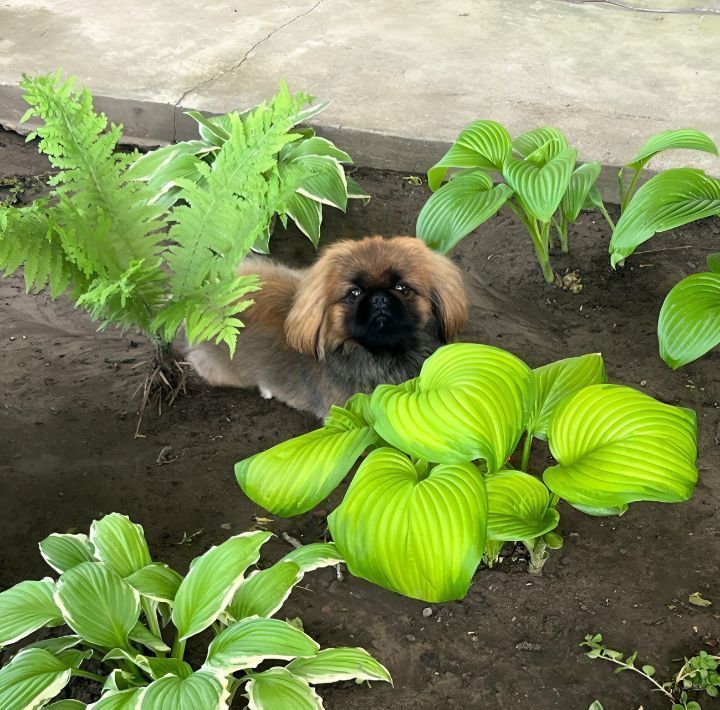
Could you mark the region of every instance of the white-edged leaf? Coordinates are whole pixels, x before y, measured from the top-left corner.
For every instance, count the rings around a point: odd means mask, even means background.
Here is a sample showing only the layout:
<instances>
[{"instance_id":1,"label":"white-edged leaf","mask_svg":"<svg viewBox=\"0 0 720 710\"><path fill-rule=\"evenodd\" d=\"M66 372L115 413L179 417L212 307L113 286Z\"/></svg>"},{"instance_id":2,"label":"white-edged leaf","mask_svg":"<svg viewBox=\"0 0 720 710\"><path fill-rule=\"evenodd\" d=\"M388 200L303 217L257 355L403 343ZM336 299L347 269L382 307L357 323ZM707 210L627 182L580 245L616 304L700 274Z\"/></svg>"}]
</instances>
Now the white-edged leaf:
<instances>
[{"instance_id":1,"label":"white-edged leaf","mask_svg":"<svg viewBox=\"0 0 720 710\"><path fill-rule=\"evenodd\" d=\"M38 544L43 558L55 571L61 573L83 562L93 561L95 559L93 546L89 543L87 535L81 534L63 534L53 533Z\"/></svg>"},{"instance_id":2,"label":"white-edged leaf","mask_svg":"<svg viewBox=\"0 0 720 710\"><path fill-rule=\"evenodd\" d=\"M428 472L427 464L414 465L405 455L395 449L379 448L370 453L360 466L341 504L327 519L331 534L351 573L394 591L430 602L454 600L465 596L484 549L487 518L487 503L482 477L476 466L467 462L437 465Z\"/></svg>"},{"instance_id":3,"label":"white-edged leaf","mask_svg":"<svg viewBox=\"0 0 720 710\"><path fill-rule=\"evenodd\" d=\"M666 231L711 215L720 214L720 181L707 175L703 171L689 168L668 169L653 177L638 189L616 224L609 246L612 266L630 256L637 247L657 233Z\"/></svg>"},{"instance_id":4,"label":"white-edged leaf","mask_svg":"<svg viewBox=\"0 0 720 710\"><path fill-rule=\"evenodd\" d=\"M125 581L138 591L142 595L154 601L172 603L182 580L182 576L163 563L150 563L127 577Z\"/></svg>"},{"instance_id":5,"label":"white-edged leaf","mask_svg":"<svg viewBox=\"0 0 720 710\"><path fill-rule=\"evenodd\" d=\"M170 651L170 647L161 639L154 635L142 622L138 621L128 635L129 639L145 646L155 652L165 652Z\"/></svg>"},{"instance_id":6,"label":"white-edged leaf","mask_svg":"<svg viewBox=\"0 0 720 710\"><path fill-rule=\"evenodd\" d=\"M382 385L376 388L371 400L376 430L385 441L417 458L439 463L462 463L478 459L486 460L490 472L501 469L518 443L531 400L533 381L529 366L508 352L484 344L457 343L440 348L423 364L419 377L399 385Z\"/></svg>"},{"instance_id":7,"label":"white-edged leaf","mask_svg":"<svg viewBox=\"0 0 720 710\"><path fill-rule=\"evenodd\" d=\"M253 616L266 617L271 617L278 611L291 592L293 588L302 578L303 574L299 566L293 562L285 562L281 561L267 569L251 573L242 583L236 593L234 598L227 611L233 619L238 620Z\"/></svg>"},{"instance_id":8,"label":"white-edged leaf","mask_svg":"<svg viewBox=\"0 0 720 710\"><path fill-rule=\"evenodd\" d=\"M246 686L246 690L248 701L248 710L323 710L324 706L321 699L310 685L303 679L293 674L285 668L277 667L264 672L251 674L251 679Z\"/></svg>"},{"instance_id":9,"label":"white-edged leaf","mask_svg":"<svg viewBox=\"0 0 720 710\"><path fill-rule=\"evenodd\" d=\"M658 338L661 358L672 368L676 369L685 365L704 355L720 343L720 273L709 272L690 275L682 280L671 289L662 306L658 322Z\"/></svg>"},{"instance_id":10,"label":"white-edged leaf","mask_svg":"<svg viewBox=\"0 0 720 710\"><path fill-rule=\"evenodd\" d=\"M188 678L193 674L193 669L187 662L174 658L166 658L150 657L146 659L147 668L154 679L158 679L168 674L171 674L183 679Z\"/></svg>"},{"instance_id":11,"label":"white-edged leaf","mask_svg":"<svg viewBox=\"0 0 720 710\"><path fill-rule=\"evenodd\" d=\"M315 641L302 631L284 621L268 618L249 618L234 623L222 631L211 642L203 669L215 674L224 675L234 673L240 670L254 668L264 661L271 659L288 660L299 657L313 656L318 652L319 646Z\"/></svg>"},{"instance_id":12,"label":"white-edged leaf","mask_svg":"<svg viewBox=\"0 0 720 710\"><path fill-rule=\"evenodd\" d=\"M488 502L488 538L492 540L505 541L531 540L555 529L559 521L559 512L550 506L550 494L546 486L537 478L521 471L513 470L505 470L486 476L485 480Z\"/></svg>"},{"instance_id":13,"label":"white-edged leaf","mask_svg":"<svg viewBox=\"0 0 720 710\"><path fill-rule=\"evenodd\" d=\"M363 648L345 647L323 649L313 657L296 659L287 665L287 670L313 684L331 683L350 680L367 681L384 681L392 684L391 676L387 669L375 659Z\"/></svg>"},{"instance_id":14,"label":"white-edged leaf","mask_svg":"<svg viewBox=\"0 0 720 710\"><path fill-rule=\"evenodd\" d=\"M291 161L303 156L313 155L316 156L328 156L342 163L353 163L349 154L339 149L330 141L322 137L314 136L293 143L286 147L287 151L283 148L284 155L281 154L284 160Z\"/></svg>"},{"instance_id":15,"label":"white-edged leaf","mask_svg":"<svg viewBox=\"0 0 720 710\"><path fill-rule=\"evenodd\" d=\"M297 548L293 550L283 557L279 562L292 562L298 565L303 574L316 569L333 565L344 561L335 544L331 542L327 543L314 543Z\"/></svg>"},{"instance_id":16,"label":"white-edged leaf","mask_svg":"<svg viewBox=\"0 0 720 710\"><path fill-rule=\"evenodd\" d=\"M601 384L584 388L563 402L552 420L548 434L550 450L558 465L545 469L543 481L553 492L573 505L602 509L617 508L636 501L681 502L691 497L697 478L697 427L695 411L662 403L645 394L624 386Z\"/></svg>"},{"instance_id":17,"label":"white-edged leaf","mask_svg":"<svg viewBox=\"0 0 720 710\"><path fill-rule=\"evenodd\" d=\"M294 163L302 163L303 168L310 171L297 190L300 194L322 203L332 206L345 211L347 204L347 184L344 169L337 161L330 157L309 155L298 158Z\"/></svg>"},{"instance_id":18,"label":"white-edged leaf","mask_svg":"<svg viewBox=\"0 0 720 710\"><path fill-rule=\"evenodd\" d=\"M136 624L140 613L139 594L111 569L99 563L85 562L64 573L58 582L55 594L55 601L62 612L66 622L73 630L89 643L110 648L126 646L129 633Z\"/></svg>"},{"instance_id":19,"label":"white-edged leaf","mask_svg":"<svg viewBox=\"0 0 720 710\"><path fill-rule=\"evenodd\" d=\"M114 690L103 694L100 700L88 706L88 710L138 710L140 699L140 688L129 688L124 690Z\"/></svg>"},{"instance_id":20,"label":"white-edged leaf","mask_svg":"<svg viewBox=\"0 0 720 710\"><path fill-rule=\"evenodd\" d=\"M600 353L595 353L561 360L533 369L535 400L525 429L530 435L546 441L548 427L552 416L557 407L566 397L587 386L606 382L604 363Z\"/></svg>"},{"instance_id":21,"label":"white-edged leaf","mask_svg":"<svg viewBox=\"0 0 720 710\"><path fill-rule=\"evenodd\" d=\"M428 172L428 183L431 190L435 191L441 184L449 169L454 168L466 169L471 168L477 168L500 171L511 150L511 138L506 129L499 123L489 120L478 120L466 127L461 133L448 151Z\"/></svg>"},{"instance_id":22,"label":"white-edged leaf","mask_svg":"<svg viewBox=\"0 0 720 710\"><path fill-rule=\"evenodd\" d=\"M64 663L46 650L39 648L29 648L21 651L5 666L0 671L0 707L4 710L35 710L57 695L69 682L72 670Z\"/></svg>"},{"instance_id":23,"label":"white-edged leaf","mask_svg":"<svg viewBox=\"0 0 720 710\"><path fill-rule=\"evenodd\" d=\"M295 191L288 200L285 211L287 215L291 217L301 231L308 237L315 247L317 247L320 239L320 228L322 220L322 211L321 204L315 200Z\"/></svg>"},{"instance_id":24,"label":"white-edged leaf","mask_svg":"<svg viewBox=\"0 0 720 710\"><path fill-rule=\"evenodd\" d=\"M652 136L642 147L634 157L627 165L627 167L639 170L657 154L663 151L673 149L687 149L703 151L718 156L718 149L714 142L704 133L695 129L677 129L662 132Z\"/></svg>"},{"instance_id":25,"label":"white-edged leaf","mask_svg":"<svg viewBox=\"0 0 720 710\"><path fill-rule=\"evenodd\" d=\"M81 710L89 707L83 702L78 700L66 699L44 706L45 710Z\"/></svg>"},{"instance_id":26,"label":"white-edged leaf","mask_svg":"<svg viewBox=\"0 0 720 710\"><path fill-rule=\"evenodd\" d=\"M63 623L62 615L53 598L56 583L48 577L38 581L32 580L23 581L0 593L0 647L11 644L27 636L33 632L45 626L56 626Z\"/></svg>"},{"instance_id":27,"label":"white-edged leaf","mask_svg":"<svg viewBox=\"0 0 720 710\"><path fill-rule=\"evenodd\" d=\"M221 710L227 707L229 696L228 679L224 677L219 677L203 671L199 671L186 678L182 678L172 675L168 675L152 682L140 691L140 702L137 706L138 710Z\"/></svg>"},{"instance_id":28,"label":"white-edged leaf","mask_svg":"<svg viewBox=\"0 0 720 710\"><path fill-rule=\"evenodd\" d=\"M334 407L330 418L324 427L281 443L265 451L239 462L235 466L236 478L244 493L252 500L274 514L284 517L289 517L307 512L330 494L347 474L364 450L377 439L375 432L361 417L349 411Z\"/></svg>"},{"instance_id":29,"label":"white-edged leaf","mask_svg":"<svg viewBox=\"0 0 720 710\"><path fill-rule=\"evenodd\" d=\"M90 541L94 547L97 558L123 578L128 577L152 562L142 526L134 523L126 516L116 513L111 513L98 520L93 521L90 530Z\"/></svg>"},{"instance_id":30,"label":"white-edged leaf","mask_svg":"<svg viewBox=\"0 0 720 710\"><path fill-rule=\"evenodd\" d=\"M188 574L181 584L175 597L172 618L181 640L199 633L212 624L230 603L236 591L242 582L245 570L259 559L260 547L273 535L265 531L255 531L233 536L219 546L214 546L200 557L195 559Z\"/></svg>"},{"instance_id":31,"label":"white-edged leaf","mask_svg":"<svg viewBox=\"0 0 720 710\"><path fill-rule=\"evenodd\" d=\"M347 194L348 199L362 199L366 201L370 199L370 195L350 176L346 174Z\"/></svg>"},{"instance_id":32,"label":"white-edged leaf","mask_svg":"<svg viewBox=\"0 0 720 710\"><path fill-rule=\"evenodd\" d=\"M42 648L55 655L78 645L82 640L80 636L76 635L66 635L58 637L52 637L40 640L28 645L24 648Z\"/></svg>"},{"instance_id":33,"label":"white-edged leaf","mask_svg":"<svg viewBox=\"0 0 720 710\"><path fill-rule=\"evenodd\" d=\"M442 187L430 197L423 207L417 219L416 228L416 235L433 249L445 254L451 249L464 237L488 219L494 216L512 194L511 188L504 184L494 186L488 175L480 169L455 178Z\"/></svg>"}]
</instances>

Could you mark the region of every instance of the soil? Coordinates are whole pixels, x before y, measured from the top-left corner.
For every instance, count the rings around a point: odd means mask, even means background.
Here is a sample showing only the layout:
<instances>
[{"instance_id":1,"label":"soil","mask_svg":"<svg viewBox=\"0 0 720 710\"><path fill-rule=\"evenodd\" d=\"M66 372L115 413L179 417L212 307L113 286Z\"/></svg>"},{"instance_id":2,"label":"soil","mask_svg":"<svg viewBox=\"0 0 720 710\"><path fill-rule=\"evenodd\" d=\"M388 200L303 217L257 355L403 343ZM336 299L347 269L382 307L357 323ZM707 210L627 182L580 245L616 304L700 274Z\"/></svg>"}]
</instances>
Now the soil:
<instances>
[{"instance_id":1,"label":"soil","mask_svg":"<svg viewBox=\"0 0 720 710\"><path fill-rule=\"evenodd\" d=\"M360 645L374 653L391 670L395 686L357 687L350 683L319 688L328 708L517 708L585 710L596 698L609 710L666 708L668 704L635 674L613 675L611 664L586 659L577 646L586 633L599 631L612 647L639 653L667 679L682 657L713 648L720 636L720 484L718 351L674 373L657 357L656 322L661 303L672 285L689 272L704 269L704 255L720 247L720 220L710 220L655 237L628 260L624 269L612 271L607 254L609 227L595 214L584 214L571 233L571 254L553 256L556 272L576 271L568 281L578 293L544 284L528 237L510 213L503 211L456 247L453 257L463 269L472 299L472 318L463 339L502 346L535 366L566 356L601 351L611 381L640 388L664 401L694 408L699 415L700 481L692 500L682 505L636 504L621 518L591 518L565 506L560 510L564 548L553 552L542 577L527 575L523 557L509 557L496 568L479 570L466 600L433 606L430 617L422 613L427 606L348 576L339 583L332 568L311 573L285 604L284 615L302 617L305 627L322 646ZM142 438L134 438L138 400L132 398L152 349L134 333L97 332L92 322L66 300L25 294L20 276L0 279L0 538L0 589L47 573L36 543L53 531L85 531L93 519L112 511L124 512L143 525L155 557L184 573L190 560L229 535L249 529L268 514L248 500L234 482L234 462L317 426L315 419L248 391L212 389L190 375L187 394L161 415L146 413ZM353 175L373 197L369 204L352 203L346 215L325 207L322 241L373 234L412 234L416 217L429 192L399 173L360 169ZM272 562L290 549L279 533L286 531L306 544L324 538L326 514L341 500L338 490L316 510L297 519L274 519L266 526L279 536L266 545L264 562ZM10 133L0 135L0 177L28 178L48 169L32 148ZM311 244L294 229L273 237L272 253L290 264L308 264L315 256ZM688 603L688 596L696 591L714 603L705 609ZM70 691L81 696L98 689L91 686Z\"/></svg>"}]
</instances>

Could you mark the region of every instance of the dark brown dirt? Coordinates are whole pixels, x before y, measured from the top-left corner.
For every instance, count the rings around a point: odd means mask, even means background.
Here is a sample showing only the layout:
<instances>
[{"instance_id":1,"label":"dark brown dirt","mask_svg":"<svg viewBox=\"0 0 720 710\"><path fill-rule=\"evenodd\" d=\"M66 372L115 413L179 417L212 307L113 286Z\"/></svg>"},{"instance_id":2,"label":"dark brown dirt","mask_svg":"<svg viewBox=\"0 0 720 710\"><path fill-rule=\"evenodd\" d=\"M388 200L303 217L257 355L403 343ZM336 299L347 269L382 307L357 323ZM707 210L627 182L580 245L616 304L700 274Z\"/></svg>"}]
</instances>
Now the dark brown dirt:
<instances>
[{"instance_id":1,"label":"dark brown dirt","mask_svg":"<svg viewBox=\"0 0 720 710\"><path fill-rule=\"evenodd\" d=\"M465 601L434 606L430 618L422 616L424 605L349 577L337 583L332 569L313 572L285 605L286 616L302 616L307 630L323 645L363 645L391 670L396 685L321 687L328 708L519 708L584 710L596 698L609 710L666 708L667 704L634 674L613 675L611 665L583 657L577 646L587 632L601 631L612 647L639 651L666 678L682 656L695 653L720 635L719 542L720 515L718 351L675 373L657 355L656 320L664 295L684 274L703 268L705 254L720 249L720 221L708 221L653 238L618 273L609 269L607 225L593 214L583 216L571 235L571 255L555 257L555 270L578 269L584 289L577 294L544 285L527 234L505 210L458 246L454 256L464 271L473 302L472 319L464 339L504 346L534 366L562 357L601 350L612 381L641 388L663 400L697 409L700 429L700 482L692 501L681 505L635 504L622 518L596 519L563 506L561 526L566 546L553 554L542 578L527 576L522 562L507 560L494 570L480 569ZM146 415L143 438L134 440L137 400L130 399L152 350L136 334L97 333L89 318L63 299L24 295L21 277L0 280L0 491L0 588L47 574L35 544L52 531L86 530L92 519L111 511L125 512L144 526L155 556L184 572L191 558L233 533L249 529L265 512L247 500L233 479L234 462L316 426L314 419L250 392L210 389L191 376L188 393L161 417ZM341 236L410 233L428 191L396 173L359 170L354 177L374 196L369 205L352 204L347 215L325 208L322 242ZM38 174L46 167L16 136L0 133L0 177ZM315 511L297 519L273 521L268 528L312 543L323 536L326 515L341 498L338 491ZM310 243L294 231L274 238L273 254L289 263L308 263L314 256ZM267 560L276 559L289 549L280 536L266 546ZM714 603L705 609L689 605L687 596L696 590ZM169 464L158 465L158 454L169 445Z\"/></svg>"}]
</instances>

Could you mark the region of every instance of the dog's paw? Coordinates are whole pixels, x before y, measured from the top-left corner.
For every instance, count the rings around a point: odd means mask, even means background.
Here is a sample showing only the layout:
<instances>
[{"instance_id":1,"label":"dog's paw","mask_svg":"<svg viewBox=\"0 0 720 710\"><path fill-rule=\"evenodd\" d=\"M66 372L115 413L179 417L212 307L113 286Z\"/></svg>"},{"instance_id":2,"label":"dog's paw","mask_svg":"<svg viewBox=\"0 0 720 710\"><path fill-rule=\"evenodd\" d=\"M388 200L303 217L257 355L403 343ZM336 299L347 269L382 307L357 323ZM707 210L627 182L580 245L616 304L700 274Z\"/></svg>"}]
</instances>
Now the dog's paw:
<instances>
[{"instance_id":1,"label":"dog's paw","mask_svg":"<svg viewBox=\"0 0 720 710\"><path fill-rule=\"evenodd\" d=\"M273 398L273 396L272 392L264 387L260 386L259 385L259 390L260 396L264 399L268 400Z\"/></svg>"}]
</instances>

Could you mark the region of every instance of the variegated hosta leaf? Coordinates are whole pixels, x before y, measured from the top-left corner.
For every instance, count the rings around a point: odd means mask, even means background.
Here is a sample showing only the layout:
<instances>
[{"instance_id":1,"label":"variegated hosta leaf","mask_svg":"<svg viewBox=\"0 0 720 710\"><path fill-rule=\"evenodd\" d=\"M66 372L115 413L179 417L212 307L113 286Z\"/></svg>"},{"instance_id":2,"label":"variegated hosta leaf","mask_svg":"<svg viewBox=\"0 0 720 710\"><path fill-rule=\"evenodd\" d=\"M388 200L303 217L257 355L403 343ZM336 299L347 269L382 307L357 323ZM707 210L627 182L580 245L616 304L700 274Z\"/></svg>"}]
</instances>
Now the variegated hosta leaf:
<instances>
[{"instance_id":1,"label":"variegated hosta leaf","mask_svg":"<svg viewBox=\"0 0 720 710\"><path fill-rule=\"evenodd\" d=\"M228 679L219 677L203 671L199 671L186 678L181 678L171 675L156 680L140 691L140 700L136 710L221 710L228 707L229 692L228 687Z\"/></svg>"},{"instance_id":2,"label":"variegated hosta leaf","mask_svg":"<svg viewBox=\"0 0 720 710\"><path fill-rule=\"evenodd\" d=\"M45 710L85 710L88 706L83 702L78 700L66 699L44 706Z\"/></svg>"},{"instance_id":3,"label":"variegated hosta leaf","mask_svg":"<svg viewBox=\"0 0 720 710\"><path fill-rule=\"evenodd\" d=\"M128 576L125 581L138 591L142 595L154 601L172 603L183 578L176 572L163 563L151 563Z\"/></svg>"},{"instance_id":4,"label":"variegated hosta leaf","mask_svg":"<svg viewBox=\"0 0 720 710\"><path fill-rule=\"evenodd\" d=\"M323 567L331 566L344 561L333 541L328 543L314 543L300 547L291 551L280 560L280 562L292 562L298 565L303 574L314 570Z\"/></svg>"},{"instance_id":5,"label":"variegated hosta leaf","mask_svg":"<svg viewBox=\"0 0 720 710\"><path fill-rule=\"evenodd\" d=\"M4 710L34 710L41 707L49 700L56 696L69 682L71 675L71 668L46 650L39 648L29 648L21 651L5 666L0 671L0 707Z\"/></svg>"},{"instance_id":6,"label":"variegated hosta leaf","mask_svg":"<svg viewBox=\"0 0 720 710\"><path fill-rule=\"evenodd\" d=\"M303 156L313 155L316 156L328 156L342 163L353 163L350 155L339 149L330 141L324 138L316 136L312 136L303 140L299 140L285 147L281 152L281 159L291 161Z\"/></svg>"},{"instance_id":7,"label":"variegated hosta leaf","mask_svg":"<svg viewBox=\"0 0 720 710\"><path fill-rule=\"evenodd\" d=\"M297 657L314 656L318 651L320 646L302 631L284 621L265 618L250 618L233 623L217 635L210 645L207 658L203 668L209 672L220 675L230 674L241 670L254 668L264 661L270 659L290 660Z\"/></svg>"},{"instance_id":8,"label":"variegated hosta leaf","mask_svg":"<svg viewBox=\"0 0 720 710\"><path fill-rule=\"evenodd\" d=\"M363 648L341 647L321 650L315 656L293 660L287 667L289 671L313 684L330 683L349 680L384 681L392 683L391 675L386 668L376 660Z\"/></svg>"},{"instance_id":9,"label":"variegated hosta leaf","mask_svg":"<svg viewBox=\"0 0 720 710\"><path fill-rule=\"evenodd\" d=\"M511 541L530 540L545 534L557 527L559 520L559 513L550 506L550 495L546 486L536 478L521 471L513 470L505 470L484 477L488 501L488 539L500 541Z\"/></svg>"},{"instance_id":10,"label":"variegated hosta leaf","mask_svg":"<svg viewBox=\"0 0 720 710\"><path fill-rule=\"evenodd\" d=\"M89 643L109 648L126 646L129 632L137 622L140 613L139 594L111 569L99 563L85 562L64 573L58 582L55 594L55 601L62 611L66 623Z\"/></svg>"},{"instance_id":11,"label":"variegated hosta leaf","mask_svg":"<svg viewBox=\"0 0 720 710\"><path fill-rule=\"evenodd\" d=\"M564 150L569 147L567 140L563 133L557 128L547 126L531 130L523 134L514 140L512 146L513 151L523 158L527 158L533 154L539 156L538 151L544 152L545 156L544 162L554 157Z\"/></svg>"},{"instance_id":12,"label":"variegated hosta leaf","mask_svg":"<svg viewBox=\"0 0 720 710\"><path fill-rule=\"evenodd\" d=\"M481 170L477 170L455 178L442 187L430 197L423 207L418 217L416 228L416 235L435 250L446 254L463 238L488 219L495 215L512 194L512 190L505 184L493 185L492 181L486 173Z\"/></svg>"},{"instance_id":13,"label":"variegated hosta leaf","mask_svg":"<svg viewBox=\"0 0 720 710\"><path fill-rule=\"evenodd\" d=\"M638 189L616 224L609 246L612 267L633 253L636 248L654 235L703 218L720 213L720 181L707 175L701 170L685 168L667 170L653 177Z\"/></svg>"},{"instance_id":14,"label":"variegated hosta leaf","mask_svg":"<svg viewBox=\"0 0 720 710\"><path fill-rule=\"evenodd\" d=\"M604 509L620 507L636 501L681 502L691 497L697 478L697 428L695 411L664 404L647 395L627 387L612 385L594 385L585 388L564 401L551 422L548 438L551 451L559 465L546 469L542 479L553 492L573 505Z\"/></svg>"},{"instance_id":15,"label":"variegated hosta leaf","mask_svg":"<svg viewBox=\"0 0 720 710\"><path fill-rule=\"evenodd\" d=\"M503 174L509 186L513 189L520 204L532 217L544 223L550 222L568 188L575 165L576 151L567 147L542 165L535 164L528 159L509 158L505 163Z\"/></svg>"},{"instance_id":16,"label":"variegated hosta leaf","mask_svg":"<svg viewBox=\"0 0 720 710\"><path fill-rule=\"evenodd\" d=\"M158 679L168 674L171 674L183 679L188 678L193 674L193 668L187 663L175 658L164 658L150 657L146 659L147 667L153 679Z\"/></svg>"},{"instance_id":17,"label":"variegated hosta leaf","mask_svg":"<svg viewBox=\"0 0 720 710\"><path fill-rule=\"evenodd\" d=\"M0 593L0 647L11 644L27 636L33 632L45 626L56 626L63 623L62 614L53 599L55 584L50 577L38 581L30 580L22 582Z\"/></svg>"},{"instance_id":18,"label":"variegated hosta leaf","mask_svg":"<svg viewBox=\"0 0 720 710\"><path fill-rule=\"evenodd\" d=\"M285 668L275 667L261 673L252 673L250 682L245 686L248 700L248 710L324 710L322 700L308 683L304 679L294 675Z\"/></svg>"},{"instance_id":19,"label":"variegated hosta leaf","mask_svg":"<svg viewBox=\"0 0 720 710\"><path fill-rule=\"evenodd\" d=\"M142 622L138 621L128 635L129 639L143 645L156 652L164 652L171 650L165 642L153 634Z\"/></svg>"},{"instance_id":20,"label":"variegated hosta leaf","mask_svg":"<svg viewBox=\"0 0 720 710\"><path fill-rule=\"evenodd\" d=\"M94 561L94 550L85 534L61 534L53 533L39 543L40 552L45 561L56 571L61 573L83 562Z\"/></svg>"},{"instance_id":21,"label":"variegated hosta leaf","mask_svg":"<svg viewBox=\"0 0 720 710\"><path fill-rule=\"evenodd\" d=\"M28 645L24 648L42 648L55 655L56 655L64 651L75 647L82 641L81 637L77 635L65 635L67 636L53 637L40 640Z\"/></svg>"},{"instance_id":22,"label":"variegated hosta leaf","mask_svg":"<svg viewBox=\"0 0 720 710\"><path fill-rule=\"evenodd\" d=\"M263 531L255 531L234 536L218 546L213 547L194 561L188 574L182 582L175 597L172 617L181 641L199 633L211 625L230 603L236 591L242 582L245 570L259 559L261 546L271 537L271 533Z\"/></svg>"},{"instance_id":23,"label":"variegated hosta leaf","mask_svg":"<svg viewBox=\"0 0 720 710\"><path fill-rule=\"evenodd\" d=\"M557 361L533 370L535 400L525 429L530 435L542 440L546 440L548 427L551 419L559 404L568 396L587 386L606 382L606 378L603 360L599 352Z\"/></svg>"},{"instance_id":24,"label":"variegated hosta leaf","mask_svg":"<svg viewBox=\"0 0 720 710\"><path fill-rule=\"evenodd\" d=\"M571 176L570 182L560 204L560 210L566 222L571 223L575 221L586 203L592 188L595 184L601 172L601 165L596 161L582 164L575 169Z\"/></svg>"},{"instance_id":25,"label":"variegated hosta leaf","mask_svg":"<svg viewBox=\"0 0 720 710\"><path fill-rule=\"evenodd\" d=\"M707 152L717 156L718 150L714 142L704 133L695 129L679 129L661 132L650 138L626 166L638 170L642 169L644 165L658 153L670 149L689 149Z\"/></svg>"},{"instance_id":26,"label":"variegated hosta leaf","mask_svg":"<svg viewBox=\"0 0 720 710\"><path fill-rule=\"evenodd\" d=\"M663 304L658 321L658 337L661 357L671 368L676 369L689 363L705 354L720 343L720 273L709 272L690 275L682 280L671 289Z\"/></svg>"},{"instance_id":27,"label":"variegated hosta leaf","mask_svg":"<svg viewBox=\"0 0 720 710\"><path fill-rule=\"evenodd\" d=\"M490 472L502 468L519 440L532 395L532 374L527 365L508 352L487 345L460 343L439 348L423 365L419 377L399 385L381 385L373 392L372 403L376 430L385 441L415 457L434 462L453 463L485 459Z\"/></svg>"},{"instance_id":28,"label":"variegated hosta leaf","mask_svg":"<svg viewBox=\"0 0 720 710\"><path fill-rule=\"evenodd\" d=\"M474 122L464 129L446 154L428 172L428 185L433 192L439 187L450 168L477 168L500 171L511 150L511 139L506 129L499 123L489 120L480 120Z\"/></svg>"},{"instance_id":29,"label":"variegated hosta leaf","mask_svg":"<svg viewBox=\"0 0 720 710\"><path fill-rule=\"evenodd\" d=\"M322 209L320 203L310 198L296 192L291 195L286 206L285 213L291 217L301 231L308 237L315 247L317 247L320 239L320 228L322 220Z\"/></svg>"},{"instance_id":30,"label":"variegated hosta leaf","mask_svg":"<svg viewBox=\"0 0 720 710\"><path fill-rule=\"evenodd\" d=\"M226 611L233 619L238 620L253 616L266 617L273 616L280 608L291 592L294 586L301 580L303 575L298 565L292 562L278 562L270 568L252 573L244 580Z\"/></svg>"},{"instance_id":31,"label":"variegated hosta leaf","mask_svg":"<svg viewBox=\"0 0 720 710\"><path fill-rule=\"evenodd\" d=\"M309 169L309 175L304 179L302 184L297 190L300 194L324 204L332 206L345 211L347 204L347 184L344 169L335 159L327 156L308 155L299 158L293 163L302 163L303 167Z\"/></svg>"},{"instance_id":32,"label":"variegated hosta leaf","mask_svg":"<svg viewBox=\"0 0 720 710\"><path fill-rule=\"evenodd\" d=\"M358 458L368 446L376 440L375 432L361 417L349 411L334 407L324 427L281 443L272 448L235 464L235 472L239 485L249 498L274 514L284 517L299 515L311 509L331 493L348 473Z\"/></svg>"},{"instance_id":33,"label":"variegated hosta leaf","mask_svg":"<svg viewBox=\"0 0 720 710\"><path fill-rule=\"evenodd\" d=\"M386 447L372 451L360 466L342 503L328 518L330 531L351 573L402 594L430 602L454 600L465 596L484 549L487 518L486 496L481 474L472 463L439 464L429 471L426 463L414 464L401 452Z\"/></svg>"},{"instance_id":34,"label":"variegated hosta leaf","mask_svg":"<svg viewBox=\"0 0 720 710\"><path fill-rule=\"evenodd\" d=\"M112 513L92 522L90 533L90 542L94 545L96 557L122 577L128 577L152 562L142 526L132 523L127 516L116 513Z\"/></svg>"},{"instance_id":35,"label":"variegated hosta leaf","mask_svg":"<svg viewBox=\"0 0 720 710\"><path fill-rule=\"evenodd\" d=\"M140 699L141 688L130 688L125 690L111 691L103 694L100 700L88 706L88 710L137 710Z\"/></svg>"}]
</instances>

